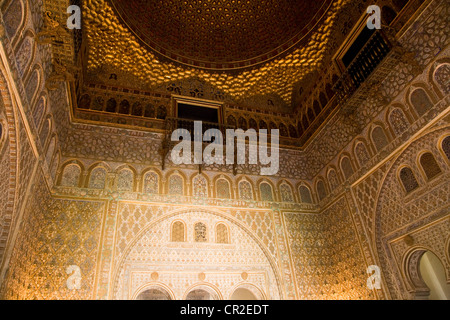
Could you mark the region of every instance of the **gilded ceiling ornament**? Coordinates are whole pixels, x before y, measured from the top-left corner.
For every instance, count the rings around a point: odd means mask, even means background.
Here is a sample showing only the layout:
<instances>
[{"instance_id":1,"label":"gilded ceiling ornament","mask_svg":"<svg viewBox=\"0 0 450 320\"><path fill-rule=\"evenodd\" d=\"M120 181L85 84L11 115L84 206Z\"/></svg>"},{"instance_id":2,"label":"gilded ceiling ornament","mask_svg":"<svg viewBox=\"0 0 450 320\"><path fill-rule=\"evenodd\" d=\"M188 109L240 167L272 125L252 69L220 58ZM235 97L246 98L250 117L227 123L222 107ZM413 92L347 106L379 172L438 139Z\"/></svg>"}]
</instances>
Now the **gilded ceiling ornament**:
<instances>
[{"instance_id":1,"label":"gilded ceiling ornament","mask_svg":"<svg viewBox=\"0 0 450 320\"><path fill-rule=\"evenodd\" d=\"M122 23L141 41L139 42L159 55L178 63L193 67L213 70L234 69L242 69L274 58L302 40L313 30L316 23L328 10L332 0L309 2L294 0L234 1L180 1L168 0L159 2L138 0L117 0L110 3Z\"/></svg>"},{"instance_id":2,"label":"gilded ceiling ornament","mask_svg":"<svg viewBox=\"0 0 450 320\"><path fill-rule=\"evenodd\" d=\"M149 48L142 39L154 33L162 34L163 30L173 30L159 46L159 51L180 39L182 44L172 47L179 52L183 52L181 45L192 46L197 36L184 21L192 19L194 25L205 23L213 16L213 5L206 5L203 13L183 13L184 5L174 6L158 3L166 16L153 19L167 19L167 25L160 26L161 30L147 30L148 25L153 25L155 21L150 21L139 29L133 28L123 24L123 20L131 23L129 18L141 2L125 3L131 8L124 8L122 1L115 4L124 10L114 9L106 0L93 0L84 10L83 20L90 49L87 58L88 79L106 83L109 79L101 80L105 70L120 75L114 85L128 87L132 84L142 89L153 90L169 87L171 84L194 79L213 87L224 95L241 102L249 98L260 98L264 101L278 99L287 105L292 105L293 91L297 83L317 70L327 59L333 41L332 28L343 8L352 1L346 0L333 1L328 6L312 5L311 9L305 9L305 13L294 17L289 14L287 20L292 22L293 26L290 32L295 39L296 32L302 32L305 25L311 28L301 44L291 46L287 51L281 44L283 55L275 55L265 60L257 66L250 68L246 64L243 68L224 70L210 69L179 61L176 55L165 58L158 52ZM275 36L266 36L270 31L255 29L252 24L257 14L253 1L249 6L247 1L241 10L247 10L248 20L244 17L242 22L230 12L228 18L224 19L226 27L219 22L220 27L203 27L198 36L202 35L198 55L216 55L220 61L232 63L239 58L237 49L233 49L233 55L222 54L229 48L220 49L220 45L207 44L207 31L230 30L232 35L245 35L245 39L254 41L253 37L263 37L264 42L256 46L260 55L272 49L269 40ZM269 2L259 3L270 13L282 15L290 5L275 3L273 8L266 7ZM287 22L276 16L267 23L283 25ZM241 48L242 39L231 38L234 48ZM245 46L242 50L245 60L252 55ZM147 15L141 12L135 21L142 21ZM224 12L227 4L215 7L218 12L220 7ZM143 7L157 5L146 1ZM126 17L120 17L116 12L127 13ZM208 19L205 12L208 8L211 12ZM301 17L305 17L305 21L295 21ZM312 27L308 21L316 21ZM256 13L251 15L249 7ZM293 10L294 13L305 6ZM179 6L182 12L178 14ZM228 62L226 57L232 57ZM191 55L195 54L192 48Z\"/></svg>"}]
</instances>

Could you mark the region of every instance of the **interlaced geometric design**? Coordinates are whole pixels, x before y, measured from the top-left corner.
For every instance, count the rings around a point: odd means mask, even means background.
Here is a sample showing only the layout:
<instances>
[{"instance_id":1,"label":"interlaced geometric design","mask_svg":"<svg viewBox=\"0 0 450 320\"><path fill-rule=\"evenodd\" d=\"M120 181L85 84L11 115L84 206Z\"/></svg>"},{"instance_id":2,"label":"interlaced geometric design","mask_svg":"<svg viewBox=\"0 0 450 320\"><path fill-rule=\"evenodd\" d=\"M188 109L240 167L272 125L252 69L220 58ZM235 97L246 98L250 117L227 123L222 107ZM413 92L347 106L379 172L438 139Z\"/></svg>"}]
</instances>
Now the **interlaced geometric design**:
<instances>
[{"instance_id":1,"label":"interlaced geometric design","mask_svg":"<svg viewBox=\"0 0 450 320\"><path fill-rule=\"evenodd\" d=\"M206 179L203 177L199 175L193 179L193 194L198 197L205 198L208 196L207 183Z\"/></svg>"},{"instance_id":2,"label":"interlaced geometric design","mask_svg":"<svg viewBox=\"0 0 450 320\"><path fill-rule=\"evenodd\" d=\"M223 224L218 224L216 228L216 238L217 243L229 243L228 236L228 228Z\"/></svg>"},{"instance_id":3,"label":"interlaced geometric design","mask_svg":"<svg viewBox=\"0 0 450 320\"><path fill-rule=\"evenodd\" d=\"M154 172L149 172L145 174L144 179L144 192L150 194L155 194L159 193L159 180L158 175Z\"/></svg>"},{"instance_id":4,"label":"interlaced geometric design","mask_svg":"<svg viewBox=\"0 0 450 320\"><path fill-rule=\"evenodd\" d=\"M124 169L119 172L117 180L117 187L118 191L133 191L134 175L132 171L127 169Z\"/></svg>"},{"instance_id":5,"label":"interlaced geometric design","mask_svg":"<svg viewBox=\"0 0 450 320\"><path fill-rule=\"evenodd\" d=\"M305 203L313 203L310 190L308 187L304 186L300 186L299 188L299 192L301 199L302 202Z\"/></svg>"},{"instance_id":6,"label":"interlaced geometric design","mask_svg":"<svg viewBox=\"0 0 450 320\"><path fill-rule=\"evenodd\" d=\"M413 171L408 167L404 167L400 172L399 176L404 188L405 188L406 193L408 193L414 190L419 187L419 185L415 177Z\"/></svg>"},{"instance_id":7,"label":"interlaced geometric design","mask_svg":"<svg viewBox=\"0 0 450 320\"><path fill-rule=\"evenodd\" d=\"M240 199L245 200L252 200L253 198L252 192L252 188L249 182L245 181L241 181L239 184L239 191Z\"/></svg>"},{"instance_id":8,"label":"interlaced geometric design","mask_svg":"<svg viewBox=\"0 0 450 320\"><path fill-rule=\"evenodd\" d=\"M260 188L261 200L264 201L273 201L273 197L272 188L268 183L262 183L260 184Z\"/></svg>"},{"instance_id":9,"label":"interlaced geometric design","mask_svg":"<svg viewBox=\"0 0 450 320\"><path fill-rule=\"evenodd\" d=\"M183 195L183 179L181 176L174 174L176 175L172 175L169 179L169 194L174 195Z\"/></svg>"},{"instance_id":10,"label":"interlaced geometric design","mask_svg":"<svg viewBox=\"0 0 450 320\"><path fill-rule=\"evenodd\" d=\"M231 198L230 193L230 188L229 183L227 180L223 179L220 179L216 182L217 198L228 199L230 199Z\"/></svg>"},{"instance_id":11,"label":"interlaced geometric design","mask_svg":"<svg viewBox=\"0 0 450 320\"><path fill-rule=\"evenodd\" d=\"M291 188L288 184L285 183L280 186L280 190L281 198L283 202L294 202L294 200Z\"/></svg>"},{"instance_id":12,"label":"interlaced geometric design","mask_svg":"<svg viewBox=\"0 0 450 320\"><path fill-rule=\"evenodd\" d=\"M99 167L92 170L90 176L89 184L89 188L96 189L103 189L105 188L106 178L106 171L103 167Z\"/></svg>"},{"instance_id":13,"label":"interlaced geometric design","mask_svg":"<svg viewBox=\"0 0 450 320\"><path fill-rule=\"evenodd\" d=\"M74 187L78 186L79 181L81 172L81 170L79 166L75 164L72 164L65 167L61 180L61 186L70 187Z\"/></svg>"},{"instance_id":14,"label":"interlaced geometric design","mask_svg":"<svg viewBox=\"0 0 450 320\"><path fill-rule=\"evenodd\" d=\"M206 242L208 241L207 232L207 228L205 224L200 222L198 223L196 223L194 227L195 237L195 242Z\"/></svg>"},{"instance_id":15,"label":"interlaced geometric design","mask_svg":"<svg viewBox=\"0 0 450 320\"><path fill-rule=\"evenodd\" d=\"M184 223L180 221L177 221L173 223L172 230L172 241L175 242L184 242L185 240L185 230Z\"/></svg>"}]
</instances>

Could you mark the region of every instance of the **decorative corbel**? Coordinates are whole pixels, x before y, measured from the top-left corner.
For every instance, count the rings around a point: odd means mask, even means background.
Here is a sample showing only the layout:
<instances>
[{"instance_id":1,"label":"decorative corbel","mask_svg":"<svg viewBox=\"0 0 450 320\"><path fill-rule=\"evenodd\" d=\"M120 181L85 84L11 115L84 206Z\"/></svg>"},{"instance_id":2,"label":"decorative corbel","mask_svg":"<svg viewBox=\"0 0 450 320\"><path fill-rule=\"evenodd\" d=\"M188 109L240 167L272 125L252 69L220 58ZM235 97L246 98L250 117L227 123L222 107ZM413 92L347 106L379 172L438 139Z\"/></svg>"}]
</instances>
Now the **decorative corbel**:
<instances>
[{"instance_id":1,"label":"decorative corbel","mask_svg":"<svg viewBox=\"0 0 450 320\"><path fill-rule=\"evenodd\" d=\"M53 66L53 70L49 77L46 80L46 88L51 91L58 89L58 82L71 82L75 81L74 75L81 70L80 68L72 65L65 65L61 63L59 59L55 59L52 64Z\"/></svg>"},{"instance_id":2,"label":"decorative corbel","mask_svg":"<svg viewBox=\"0 0 450 320\"><path fill-rule=\"evenodd\" d=\"M64 38L70 36L70 34L66 28L58 22L51 11L46 11L44 15L44 23L43 27L41 31L35 35L35 40L37 44L59 44L64 43ZM56 40L60 40L59 42Z\"/></svg>"}]
</instances>

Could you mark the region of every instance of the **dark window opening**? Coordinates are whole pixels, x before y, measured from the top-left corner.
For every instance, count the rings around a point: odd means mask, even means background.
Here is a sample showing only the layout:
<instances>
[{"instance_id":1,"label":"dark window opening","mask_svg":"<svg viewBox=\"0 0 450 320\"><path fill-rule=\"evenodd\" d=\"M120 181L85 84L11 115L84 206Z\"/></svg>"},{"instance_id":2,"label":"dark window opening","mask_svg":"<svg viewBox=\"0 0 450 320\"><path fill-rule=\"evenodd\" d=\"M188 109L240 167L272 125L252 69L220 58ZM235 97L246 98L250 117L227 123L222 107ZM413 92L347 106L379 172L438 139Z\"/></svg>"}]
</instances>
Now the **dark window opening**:
<instances>
[{"instance_id":1,"label":"dark window opening","mask_svg":"<svg viewBox=\"0 0 450 320\"><path fill-rule=\"evenodd\" d=\"M366 27L365 27L358 36L357 38L346 53L342 59L342 61L346 67L348 67L365 45L374 33L376 29L370 29Z\"/></svg>"},{"instance_id":2,"label":"dark window opening","mask_svg":"<svg viewBox=\"0 0 450 320\"><path fill-rule=\"evenodd\" d=\"M342 58L341 61L343 65L346 69L333 89L338 93L339 100L344 100L351 96L372 73L388 54L390 51L392 46L381 30L371 29L364 27L354 42Z\"/></svg>"},{"instance_id":3,"label":"dark window opening","mask_svg":"<svg viewBox=\"0 0 450 320\"><path fill-rule=\"evenodd\" d=\"M123 100L120 104L119 109L119 113L122 114L129 114L130 112L130 105L128 101L127 100Z\"/></svg>"},{"instance_id":4,"label":"dark window opening","mask_svg":"<svg viewBox=\"0 0 450 320\"><path fill-rule=\"evenodd\" d=\"M219 123L219 116L218 109L199 106L181 103L178 103L178 112L177 117L181 119L193 120L200 121L215 123Z\"/></svg>"}]
</instances>

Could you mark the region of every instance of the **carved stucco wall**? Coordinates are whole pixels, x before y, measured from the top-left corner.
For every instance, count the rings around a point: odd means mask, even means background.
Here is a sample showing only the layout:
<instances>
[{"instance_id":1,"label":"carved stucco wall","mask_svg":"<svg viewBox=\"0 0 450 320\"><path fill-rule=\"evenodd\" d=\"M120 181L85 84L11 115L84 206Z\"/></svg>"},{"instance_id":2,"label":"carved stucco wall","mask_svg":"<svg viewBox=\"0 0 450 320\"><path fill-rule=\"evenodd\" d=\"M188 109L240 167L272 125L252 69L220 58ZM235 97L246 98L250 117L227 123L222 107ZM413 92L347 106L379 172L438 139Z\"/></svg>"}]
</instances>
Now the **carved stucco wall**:
<instances>
[{"instance_id":1,"label":"carved stucco wall","mask_svg":"<svg viewBox=\"0 0 450 320\"><path fill-rule=\"evenodd\" d=\"M273 179L275 198L280 201L279 179L286 176L292 185L294 204L273 204L233 200L228 203L215 200L183 212L192 199L184 197L168 198L159 195L143 199L140 192L115 193L116 170L127 162L140 173L148 166L160 166L159 138L156 134L70 123L66 89L63 85L49 93L43 87L43 79L48 70L45 51L40 45L28 62L7 65L13 73L16 86L22 101L14 108L10 97L11 81L0 82L3 102L0 114L8 123L7 139L0 151L0 190L10 190L0 194L2 247L13 233L16 245L10 244L9 267L2 285L3 297L10 299L82 299L131 298L140 285L157 281L188 288L199 281L217 283L225 299L234 284L247 281L258 284L269 298L327 299L334 298L364 299L383 298L411 298L421 289L408 261L420 258L413 253L425 249L433 251L449 269L448 236L448 165L437 147L439 138L448 131L448 117L419 133L434 118L448 113L448 91L433 79L436 67L448 60L448 37L442 34L442 24L450 9L436 0L419 19L420 28L408 30L404 43L416 53L416 59L424 70L414 71L414 66L406 62L398 65L380 88L381 96L368 98L358 111L356 122L365 129L357 136L352 125L337 116L305 151L282 150L280 176ZM242 244L264 267L251 273L252 265L242 264L237 250L230 248L230 274L226 276L212 271L201 281L194 262L185 284L176 272L157 267L149 254L144 257L158 274L138 271L135 278L125 278L136 263L136 252L147 246L145 240L157 235L157 246L169 245L166 231L175 213L189 221L190 214L213 224L219 218L231 224L232 241L244 239ZM309 180L316 175L328 177L329 168L338 168L339 153L353 154L353 140L364 139L373 158L359 169L351 155L355 175L347 181L337 169L341 184L319 206L299 204L298 183L313 185ZM416 198L405 200L395 175L398 166L410 161L423 149L431 149L444 173L432 182L419 181L422 187ZM390 144L383 153L376 153L370 143L368 123L374 119L389 127L385 113L396 103L401 104L410 128L393 139L394 133L387 130ZM409 100L410 89L423 85L435 106L422 117L414 116ZM64 188L53 186L63 171L62 164L74 161L84 166L79 186ZM9 61L23 61L28 52L10 28L1 41ZM105 189L100 190L85 188L91 165L102 162L108 170ZM382 268L383 290L376 292L368 291L366 266L376 264ZM66 268L70 265L79 265L82 271L82 290L68 291ZM43 135L44 121L37 122L21 115L33 115L40 96L45 98L47 108L42 118L51 120L47 135ZM31 1L24 22L16 25L21 30L34 28L39 1ZM258 166L241 166L238 171L251 181L257 199ZM229 177L230 168L207 167L204 171L209 178L209 195L217 194L211 183L223 169ZM59 141L52 152L48 151L52 137L61 138L64 150L60 164ZM186 191L195 168L186 167L179 170L186 176ZM220 245L209 243L211 261L217 258ZM239 177L232 178L232 192L237 199ZM183 257L188 248L172 248ZM34 70L42 70L38 82L33 75ZM187 242L198 253L202 248ZM182 288L174 296L182 299ZM204 210L215 205L214 213ZM404 242L408 234L414 242ZM244 270L249 278L241 277Z\"/></svg>"},{"instance_id":2,"label":"carved stucco wall","mask_svg":"<svg viewBox=\"0 0 450 320\"><path fill-rule=\"evenodd\" d=\"M144 285L148 285L162 283L172 290L176 299L182 299L194 286L207 285L217 288L220 295L225 299L231 296L235 287L248 283L258 288L267 299L282 299L281 282L278 265L274 257L274 253L269 252L261 240L256 237L249 227L225 213L204 209L172 210L164 214L162 208L155 209L163 216L154 215L156 220L143 228L134 228L139 233L128 245L122 254L115 253L115 270L113 279L113 298L129 299L136 295L137 290ZM172 242L170 238L172 221L180 220L185 223L187 231L187 238L185 242ZM223 244L215 243L215 225L221 222L229 226L230 244ZM130 210L129 205L123 205L118 216L129 219L133 215L145 215L151 208L144 206ZM194 224L200 221L207 225L207 242L194 242ZM126 224L119 219L120 229L132 228L131 224ZM120 246L115 245L116 251L119 251Z\"/></svg>"},{"instance_id":3,"label":"carved stucco wall","mask_svg":"<svg viewBox=\"0 0 450 320\"><path fill-rule=\"evenodd\" d=\"M48 46L36 46L33 36L40 23L36 20L36 13L42 5L42 1L29 1L15 0L2 2L0 31L2 56L0 70L0 86L1 98L0 111L5 137L0 146L1 164L0 171L1 181L0 222L0 277L1 287L5 289L5 274L9 265L15 241L20 231L29 200L32 193L31 188L36 178L38 170L42 170L45 177L45 184L53 185L52 172L56 174L57 156L59 152L59 145L48 104L44 78L48 72L49 62Z\"/></svg>"},{"instance_id":4,"label":"carved stucco wall","mask_svg":"<svg viewBox=\"0 0 450 320\"><path fill-rule=\"evenodd\" d=\"M105 204L100 202L75 201L56 199L52 197L41 174L33 187L32 197L28 200L20 230L20 234L16 241L16 245L12 253L6 280L3 284L3 298L8 299L92 299L97 257L100 241L100 235ZM69 290L67 281L71 274L66 273L67 268L73 265L80 266L82 277L80 290Z\"/></svg>"},{"instance_id":5,"label":"carved stucco wall","mask_svg":"<svg viewBox=\"0 0 450 320\"><path fill-rule=\"evenodd\" d=\"M385 117L380 117L384 112L389 104L397 102L403 105L407 104L404 94L406 88L410 85L412 80L422 83L429 83L433 77L429 72L433 65L438 63L438 58L444 59L448 56L450 39L445 31L447 23L447 18L450 13L450 8L445 1L431 1L424 11L416 19L414 24L404 31L399 41L400 45L409 53L400 59L394 68L388 72L388 76L378 85L371 90L367 98L358 107L350 121L347 114L339 114L327 125L326 130L322 130L304 152L307 156L304 164L310 175L309 179L321 174L328 164L332 163L334 158L345 150L372 121L379 117L385 121ZM424 125L425 119L414 126ZM447 104L441 107L445 109L448 104L448 99Z\"/></svg>"},{"instance_id":6,"label":"carved stucco wall","mask_svg":"<svg viewBox=\"0 0 450 320\"><path fill-rule=\"evenodd\" d=\"M9 114L7 111L5 104L5 99L2 99L0 106L0 116L2 128L2 136L0 140L0 191L0 232L1 237L0 242L0 257L2 257L5 249L9 231L9 226L12 216L14 201L15 178L14 180L15 170L16 156L11 152L15 151L15 127L8 124L14 121L13 118L11 106L9 104ZM3 93L7 91L7 88L2 88Z\"/></svg>"},{"instance_id":7,"label":"carved stucco wall","mask_svg":"<svg viewBox=\"0 0 450 320\"><path fill-rule=\"evenodd\" d=\"M11 89L11 82L5 80L3 68L0 78L0 85L2 88L2 104L1 109L3 120L5 138L2 147L2 165L1 169L2 175L5 179L2 183L3 189L2 195L3 199L2 204L2 211L0 211L1 231L0 261L2 260L4 252L11 230L15 229L20 211L24 204L29 186L30 177L32 181L37 162L36 155L32 148L29 131L27 129L25 123L28 119L24 119L16 104L13 103L13 98L10 93Z\"/></svg>"},{"instance_id":8,"label":"carved stucco wall","mask_svg":"<svg viewBox=\"0 0 450 320\"><path fill-rule=\"evenodd\" d=\"M374 226L378 257L381 265L385 270L384 274L387 287L392 298L414 298L416 287L408 279L409 266L405 261L414 250L422 249L431 251L438 256L447 272L447 279L450 279L450 268L448 243L450 238L449 219L450 190L449 175L450 170L448 160L438 148L442 138L448 136L450 132L448 124L434 130L415 141L398 157L390 168L385 178L379 194ZM439 176L429 181L425 177L421 168L417 163L417 157L424 151L431 151L435 158L441 171ZM398 168L404 165L411 165L420 187L405 197L402 187L398 180ZM406 278L399 276L406 273ZM410 241L404 239L407 235Z\"/></svg>"},{"instance_id":9,"label":"carved stucco wall","mask_svg":"<svg viewBox=\"0 0 450 320\"><path fill-rule=\"evenodd\" d=\"M363 252L353 220L353 213L348 205L345 197L342 197L321 212L314 214L292 213L284 213L288 235L290 252L294 270L295 278L299 299L362 299L366 300L376 298L375 293L367 288L367 276L366 272L367 266Z\"/></svg>"},{"instance_id":10,"label":"carved stucco wall","mask_svg":"<svg viewBox=\"0 0 450 320\"><path fill-rule=\"evenodd\" d=\"M96 298L101 299L118 297L131 298L135 292L117 288L118 284L123 287L124 280L120 272L139 261L146 262L146 270L165 274L165 285L174 290L176 299L181 299L188 283L194 285L198 279L198 274L203 272L210 275L209 281L221 283L219 290L224 297L228 297L233 286L246 282L258 287L267 299L295 299L295 293L292 283L290 266L284 236L284 231L278 214L269 210L227 209L196 207L188 209L184 206L162 204L158 205L122 202L117 203L113 201L109 204L110 212L108 219L101 259L101 270ZM169 242L170 230L170 222L175 219L184 221L187 227L187 242L176 244ZM220 221L225 222L230 230L230 244L215 244L215 224ZM206 243L194 243L192 234L194 221L202 221L206 224L209 237ZM153 236L158 235L159 239L154 241L155 248L147 254L136 256L136 247L141 238L147 238L147 233ZM170 277L179 278L184 271L191 274L184 284L179 283L180 279L173 282ZM255 275L255 279L239 279L242 272ZM108 277L109 272L117 276L113 278ZM168 249L166 253L160 252L162 248ZM179 264L184 261L186 268ZM264 274L264 282L259 277ZM147 281L152 281L147 277Z\"/></svg>"}]
</instances>

